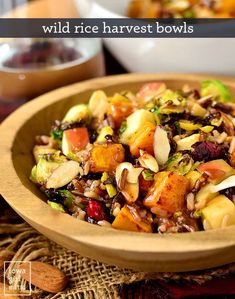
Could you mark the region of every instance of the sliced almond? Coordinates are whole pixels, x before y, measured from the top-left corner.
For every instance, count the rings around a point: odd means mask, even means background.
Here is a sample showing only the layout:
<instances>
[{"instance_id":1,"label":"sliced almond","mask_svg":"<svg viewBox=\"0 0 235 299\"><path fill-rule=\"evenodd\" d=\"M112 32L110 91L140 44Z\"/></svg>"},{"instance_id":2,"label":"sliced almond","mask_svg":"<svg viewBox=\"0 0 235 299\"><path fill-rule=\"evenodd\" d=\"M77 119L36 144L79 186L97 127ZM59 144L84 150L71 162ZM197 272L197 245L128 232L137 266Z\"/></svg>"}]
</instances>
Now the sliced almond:
<instances>
[{"instance_id":1,"label":"sliced almond","mask_svg":"<svg viewBox=\"0 0 235 299\"><path fill-rule=\"evenodd\" d=\"M123 162L125 163L120 163L116 169L116 181L119 188L128 203L131 203L137 200L139 193L139 184L138 180L139 176L143 169L144 168L134 168L132 164L128 162Z\"/></svg>"},{"instance_id":2,"label":"sliced almond","mask_svg":"<svg viewBox=\"0 0 235 299\"><path fill-rule=\"evenodd\" d=\"M47 180L46 184L46 188L59 188L64 186L74 179L79 173L82 173L82 169L78 163L74 161L67 161L63 163L60 166L55 169L51 175Z\"/></svg>"},{"instance_id":3,"label":"sliced almond","mask_svg":"<svg viewBox=\"0 0 235 299\"><path fill-rule=\"evenodd\" d=\"M216 185L211 185L211 189L210 187L211 192L213 192L213 193L221 191L228 188L235 187L235 175L233 175L227 178L223 181L220 183Z\"/></svg>"},{"instance_id":4,"label":"sliced almond","mask_svg":"<svg viewBox=\"0 0 235 299\"><path fill-rule=\"evenodd\" d=\"M116 169L116 180L118 185L122 178L123 172L123 170L127 169L128 171L126 177L127 182L129 183L133 183L133 184L138 182L138 178L143 169L144 168L135 168L131 163L127 162L122 162L124 163L120 163Z\"/></svg>"},{"instance_id":5,"label":"sliced almond","mask_svg":"<svg viewBox=\"0 0 235 299\"><path fill-rule=\"evenodd\" d=\"M20 264L19 269L20 267L22 277L27 281L31 283L42 290L52 293L57 293L63 290L66 286L68 282L68 279L63 272L62 272L57 268L51 265L45 263L34 261L32 262L31 263L31 271L28 263L24 263Z\"/></svg>"},{"instance_id":6,"label":"sliced almond","mask_svg":"<svg viewBox=\"0 0 235 299\"><path fill-rule=\"evenodd\" d=\"M168 138L167 133L161 126L157 126L157 127L154 134L154 154L157 161L159 165L163 165L167 162L171 148L170 147L169 139Z\"/></svg>"},{"instance_id":7,"label":"sliced almond","mask_svg":"<svg viewBox=\"0 0 235 299\"><path fill-rule=\"evenodd\" d=\"M156 159L151 155L147 153L142 151L141 154L141 155L138 160L139 160L140 165L145 168L150 170L156 173L159 171L159 167Z\"/></svg>"}]
</instances>

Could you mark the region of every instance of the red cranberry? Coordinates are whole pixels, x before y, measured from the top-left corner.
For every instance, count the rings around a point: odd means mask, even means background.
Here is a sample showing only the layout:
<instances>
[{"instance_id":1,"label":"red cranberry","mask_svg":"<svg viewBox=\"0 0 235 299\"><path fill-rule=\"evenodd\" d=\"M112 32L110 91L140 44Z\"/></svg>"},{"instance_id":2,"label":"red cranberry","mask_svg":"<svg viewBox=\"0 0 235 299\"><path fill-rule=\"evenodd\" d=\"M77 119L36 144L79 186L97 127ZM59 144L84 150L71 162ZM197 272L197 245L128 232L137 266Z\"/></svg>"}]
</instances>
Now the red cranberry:
<instances>
[{"instance_id":1,"label":"red cranberry","mask_svg":"<svg viewBox=\"0 0 235 299\"><path fill-rule=\"evenodd\" d=\"M106 209L105 205L101 202L99 202L95 200L90 200L88 204L86 212L87 212L87 216L97 221L106 220L108 220L107 213L106 214Z\"/></svg>"},{"instance_id":2,"label":"red cranberry","mask_svg":"<svg viewBox=\"0 0 235 299\"><path fill-rule=\"evenodd\" d=\"M193 145L192 157L194 160L195 161L208 161L216 159L223 158L225 154L225 153L224 149L220 146L216 144L211 142L206 141L204 142L198 142Z\"/></svg>"}]
</instances>

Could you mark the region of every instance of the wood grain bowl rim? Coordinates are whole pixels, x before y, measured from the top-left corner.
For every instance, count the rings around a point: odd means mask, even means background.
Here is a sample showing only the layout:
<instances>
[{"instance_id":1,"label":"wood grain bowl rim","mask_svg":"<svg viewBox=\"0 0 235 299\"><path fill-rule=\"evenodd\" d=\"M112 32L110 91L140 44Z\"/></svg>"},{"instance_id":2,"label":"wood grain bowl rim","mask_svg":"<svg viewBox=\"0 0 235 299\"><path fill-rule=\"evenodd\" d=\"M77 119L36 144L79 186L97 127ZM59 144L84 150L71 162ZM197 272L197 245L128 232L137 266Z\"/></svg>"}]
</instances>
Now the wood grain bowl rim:
<instances>
[{"instance_id":1,"label":"wood grain bowl rim","mask_svg":"<svg viewBox=\"0 0 235 299\"><path fill-rule=\"evenodd\" d=\"M176 253L180 254L189 253L197 253L216 250L235 246L235 226L228 227L223 229L190 233L168 234L166 235L139 233L117 230L110 228L105 228L82 221L76 219L67 214L60 213L54 210L23 185L17 174L13 164L12 155L12 146L19 130L26 121L42 109L67 97L75 95L82 91L100 89L107 87L124 83L144 82L156 80L185 80L193 82L199 82L209 78L205 75L177 74L162 74L132 74L113 76L89 80L60 88L45 94L25 104L13 113L1 124L0 129L1 142L0 151L0 193L15 211L20 214L23 218L36 228L41 228L56 234L96 248L102 248L105 250L139 253ZM224 79L223 82L235 90L235 84L232 80ZM41 218L36 214L40 209L45 216ZM218 78L210 75L210 78Z\"/></svg>"}]
</instances>

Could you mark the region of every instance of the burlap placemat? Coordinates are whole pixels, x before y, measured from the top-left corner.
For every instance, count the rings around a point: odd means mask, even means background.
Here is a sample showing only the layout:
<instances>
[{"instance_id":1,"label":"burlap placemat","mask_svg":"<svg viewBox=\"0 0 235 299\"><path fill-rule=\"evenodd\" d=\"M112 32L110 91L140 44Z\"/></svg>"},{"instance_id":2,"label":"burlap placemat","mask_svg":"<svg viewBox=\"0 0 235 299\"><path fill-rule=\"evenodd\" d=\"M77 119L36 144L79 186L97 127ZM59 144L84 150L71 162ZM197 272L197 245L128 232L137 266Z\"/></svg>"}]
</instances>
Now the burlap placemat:
<instances>
[{"instance_id":1,"label":"burlap placemat","mask_svg":"<svg viewBox=\"0 0 235 299\"><path fill-rule=\"evenodd\" d=\"M230 274L235 272L235 264L231 264L223 267L210 270L187 273L153 273L137 272L126 269L121 269L115 266L110 266L88 258L79 255L56 244L40 234L24 222L20 221L15 215L8 212L0 217L0 250L6 249L15 252L10 267L14 267L14 261L27 261L38 260L45 261L59 268L69 277L70 281L68 287L62 292L58 294L48 294L34 287L32 294L40 298L67 298L71 299L75 298L82 299L111 299L120 298L120 286L143 280L156 279L163 281L177 281L195 283L199 284L216 277L225 277ZM19 278L18 284L25 286L27 282Z\"/></svg>"}]
</instances>

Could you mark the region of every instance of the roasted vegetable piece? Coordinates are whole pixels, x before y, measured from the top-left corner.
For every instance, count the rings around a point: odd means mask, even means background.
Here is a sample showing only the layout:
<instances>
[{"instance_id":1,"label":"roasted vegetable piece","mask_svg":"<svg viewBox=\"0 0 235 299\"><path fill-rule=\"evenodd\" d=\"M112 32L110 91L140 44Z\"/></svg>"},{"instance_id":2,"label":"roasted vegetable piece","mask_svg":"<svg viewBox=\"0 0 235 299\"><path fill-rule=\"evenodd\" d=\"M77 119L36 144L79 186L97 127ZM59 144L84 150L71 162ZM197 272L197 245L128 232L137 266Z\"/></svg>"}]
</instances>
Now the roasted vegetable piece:
<instances>
[{"instance_id":1,"label":"roasted vegetable piece","mask_svg":"<svg viewBox=\"0 0 235 299\"><path fill-rule=\"evenodd\" d=\"M194 187L197 180L201 177L201 173L195 170L193 170L189 171L186 175L186 177L189 181L189 185L191 191Z\"/></svg>"},{"instance_id":2,"label":"roasted vegetable piece","mask_svg":"<svg viewBox=\"0 0 235 299\"><path fill-rule=\"evenodd\" d=\"M32 170L31 175L31 179L39 184L43 184L47 179L60 164L60 163L52 161L48 161L44 158L41 158L38 163Z\"/></svg>"},{"instance_id":3,"label":"roasted vegetable piece","mask_svg":"<svg viewBox=\"0 0 235 299\"><path fill-rule=\"evenodd\" d=\"M71 107L66 114L62 122L66 122L70 123L84 120L88 120L90 117L90 112L87 105L83 104L78 104L78 105Z\"/></svg>"},{"instance_id":4,"label":"roasted vegetable piece","mask_svg":"<svg viewBox=\"0 0 235 299\"><path fill-rule=\"evenodd\" d=\"M235 150L234 150L231 155L230 161L232 166L235 167Z\"/></svg>"},{"instance_id":5,"label":"roasted vegetable piece","mask_svg":"<svg viewBox=\"0 0 235 299\"><path fill-rule=\"evenodd\" d=\"M107 127L103 127L99 133L98 137L97 138L96 142L103 143L101 142L105 142L107 141L106 136L108 135L113 136L114 132L112 128L109 126L105 126Z\"/></svg>"},{"instance_id":6,"label":"roasted vegetable piece","mask_svg":"<svg viewBox=\"0 0 235 299\"><path fill-rule=\"evenodd\" d=\"M126 122L126 128L122 134L121 133L120 139L121 143L126 144L128 144L130 140L133 135L134 134L141 129L143 125L147 122L152 122L150 123L155 124L154 114L144 109L139 109L134 112L129 116L127 117Z\"/></svg>"},{"instance_id":7,"label":"roasted vegetable piece","mask_svg":"<svg viewBox=\"0 0 235 299\"><path fill-rule=\"evenodd\" d=\"M227 87L219 80L207 80L203 82L202 81L201 92L201 96L205 96L210 95L217 97L220 101L228 102L231 101L231 95Z\"/></svg>"},{"instance_id":8,"label":"roasted vegetable piece","mask_svg":"<svg viewBox=\"0 0 235 299\"><path fill-rule=\"evenodd\" d=\"M235 207L234 203L225 196L223 195L219 195L208 203L206 207L201 210L203 222L204 229L206 230L226 227L235 224Z\"/></svg>"},{"instance_id":9,"label":"roasted vegetable piece","mask_svg":"<svg viewBox=\"0 0 235 299\"><path fill-rule=\"evenodd\" d=\"M193 161L189 154L176 153L168 159L167 164L167 170L169 171L173 171L181 175L184 175L188 173L191 169L193 165Z\"/></svg>"},{"instance_id":10,"label":"roasted vegetable piece","mask_svg":"<svg viewBox=\"0 0 235 299\"><path fill-rule=\"evenodd\" d=\"M91 152L91 164L90 168L91 172L107 172L115 170L118 165L124 161L124 157L125 153L123 146L120 144L95 144Z\"/></svg>"},{"instance_id":11,"label":"roasted vegetable piece","mask_svg":"<svg viewBox=\"0 0 235 299\"><path fill-rule=\"evenodd\" d=\"M151 122L147 122L143 124L143 125L131 138L129 142L130 150L131 154L134 156L139 157L140 155L140 150L143 150L152 155L153 154L154 154L153 148L154 134L156 126L152 123Z\"/></svg>"},{"instance_id":12,"label":"roasted vegetable piece","mask_svg":"<svg viewBox=\"0 0 235 299\"><path fill-rule=\"evenodd\" d=\"M152 232L152 227L150 223L145 220L141 219L139 215L139 217L134 216L132 212L135 207L125 205L116 217L111 226L117 229L140 232L145 232L149 233ZM134 214L138 215L136 210Z\"/></svg>"},{"instance_id":13,"label":"roasted vegetable piece","mask_svg":"<svg viewBox=\"0 0 235 299\"><path fill-rule=\"evenodd\" d=\"M144 173L143 171L139 177L139 186L140 194L142 195L146 195L148 191L151 187L154 181L153 182L152 176L153 178L153 173L151 172L150 171L148 176L148 173L145 177ZM147 169L146 173L148 171Z\"/></svg>"},{"instance_id":14,"label":"roasted vegetable piece","mask_svg":"<svg viewBox=\"0 0 235 299\"><path fill-rule=\"evenodd\" d=\"M67 156L68 154L72 152L73 153L81 150L84 149L89 142L89 137L87 128L73 128L75 129L71 129L64 131L63 135L62 144L62 150L63 154Z\"/></svg>"},{"instance_id":15,"label":"roasted vegetable piece","mask_svg":"<svg viewBox=\"0 0 235 299\"><path fill-rule=\"evenodd\" d=\"M219 160L215 160L204 163L199 165L198 170L202 173L206 173L209 177L209 181L215 184L217 184L221 182L221 181L234 174L235 174L235 169L233 168L227 163L222 159L217 159Z\"/></svg>"},{"instance_id":16,"label":"roasted vegetable piece","mask_svg":"<svg viewBox=\"0 0 235 299\"><path fill-rule=\"evenodd\" d=\"M54 209L60 212L66 213L65 212L63 205L59 203L53 202L48 200L47 202L48 204L49 205Z\"/></svg>"},{"instance_id":17,"label":"roasted vegetable piece","mask_svg":"<svg viewBox=\"0 0 235 299\"><path fill-rule=\"evenodd\" d=\"M144 200L144 205L149 208L151 208L151 211L156 214L172 214L182 209L185 201L185 196L188 189L189 182L187 178L172 172L164 171L156 174L154 180L153 186L152 186Z\"/></svg>"},{"instance_id":18,"label":"roasted vegetable piece","mask_svg":"<svg viewBox=\"0 0 235 299\"><path fill-rule=\"evenodd\" d=\"M224 1L220 1L219 4L219 9L223 11L224 12L230 13L234 13L235 11L235 4L234 0L222 0Z\"/></svg>"},{"instance_id":19,"label":"roasted vegetable piece","mask_svg":"<svg viewBox=\"0 0 235 299\"><path fill-rule=\"evenodd\" d=\"M48 147L49 146L40 145L36 145L33 150L33 153L36 163L38 163L41 157L42 159L43 155L52 154L53 154L58 150Z\"/></svg>"},{"instance_id":20,"label":"roasted vegetable piece","mask_svg":"<svg viewBox=\"0 0 235 299\"><path fill-rule=\"evenodd\" d=\"M115 94L110 100L110 103L109 107L107 111L107 115L111 115L114 122L115 128L116 128L120 127L121 123L133 112L134 107L134 103L123 96L119 94Z\"/></svg>"}]
</instances>

